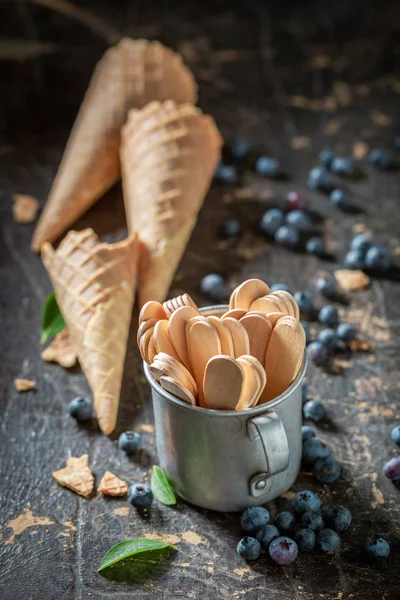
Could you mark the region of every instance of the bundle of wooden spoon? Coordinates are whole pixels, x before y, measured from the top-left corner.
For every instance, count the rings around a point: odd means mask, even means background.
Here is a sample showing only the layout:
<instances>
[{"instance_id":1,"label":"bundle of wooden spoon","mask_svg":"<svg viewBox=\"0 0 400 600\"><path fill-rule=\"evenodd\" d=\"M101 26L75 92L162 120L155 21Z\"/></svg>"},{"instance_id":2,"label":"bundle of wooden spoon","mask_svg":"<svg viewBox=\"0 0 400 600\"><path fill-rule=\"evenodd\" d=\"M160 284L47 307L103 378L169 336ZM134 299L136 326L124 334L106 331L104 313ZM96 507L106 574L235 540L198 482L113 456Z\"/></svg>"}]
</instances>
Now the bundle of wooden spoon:
<instances>
[{"instance_id":1,"label":"bundle of wooden spoon","mask_svg":"<svg viewBox=\"0 0 400 600\"><path fill-rule=\"evenodd\" d=\"M181 400L205 408L228 410L243 410L271 400L283 393L295 379L302 365L305 346L305 332L299 320L299 308L292 295L284 291L271 292L267 284L258 279L250 279L238 286L231 294L228 310L219 316L202 314L190 296L186 293L161 304L155 301L146 302L140 313L137 340L142 357L149 365L150 372L163 388Z\"/></svg>"}]
</instances>

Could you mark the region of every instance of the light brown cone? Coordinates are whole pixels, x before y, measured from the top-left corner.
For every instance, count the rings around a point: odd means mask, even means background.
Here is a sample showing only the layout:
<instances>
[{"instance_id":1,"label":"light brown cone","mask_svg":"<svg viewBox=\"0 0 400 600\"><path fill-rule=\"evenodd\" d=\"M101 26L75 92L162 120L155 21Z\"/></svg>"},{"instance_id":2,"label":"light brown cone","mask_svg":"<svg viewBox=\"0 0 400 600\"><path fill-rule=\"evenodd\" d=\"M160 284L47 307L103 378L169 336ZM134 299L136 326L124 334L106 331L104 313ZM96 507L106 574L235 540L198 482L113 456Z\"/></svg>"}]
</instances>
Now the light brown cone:
<instances>
[{"instance_id":1,"label":"light brown cone","mask_svg":"<svg viewBox=\"0 0 400 600\"><path fill-rule=\"evenodd\" d=\"M213 119L191 104L178 105L173 101L151 103L141 110L131 110L122 132L121 157L124 197L129 231L138 233L141 244L141 254L139 266L139 299L140 307L149 300L164 301L195 224L220 156L222 140Z\"/></svg>"},{"instance_id":2,"label":"light brown cone","mask_svg":"<svg viewBox=\"0 0 400 600\"><path fill-rule=\"evenodd\" d=\"M137 244L135 235L131 235L121 242L113 244L101 244L91 228L80 232L70 231L55 252L49 242L42 246L42 259L47 269L62 313L70 333L71 340L94 396L94 406L100 427L107 435L115 429L123 370L132 311L134 300L137 257Z\"/></svg>"},{"instance_id":3,"label":"light brown cone","mask_svg":"<svg viewBox=\"0 0 400 600\"><path fill-rule=\"evenodd\" d=\"M120 144L120 131L130 108L141 108L154 99L163 101L172 97L177 103L197 101L197 87L190 71L182 62L181 56L156 41L138 40L124 38L116 46L109 49L96 67L70 136L55 180L32 240L32 249L39 251L45 241L54 241L108 189L120 178L119 148Z\"/></svg>"}]
</instances>

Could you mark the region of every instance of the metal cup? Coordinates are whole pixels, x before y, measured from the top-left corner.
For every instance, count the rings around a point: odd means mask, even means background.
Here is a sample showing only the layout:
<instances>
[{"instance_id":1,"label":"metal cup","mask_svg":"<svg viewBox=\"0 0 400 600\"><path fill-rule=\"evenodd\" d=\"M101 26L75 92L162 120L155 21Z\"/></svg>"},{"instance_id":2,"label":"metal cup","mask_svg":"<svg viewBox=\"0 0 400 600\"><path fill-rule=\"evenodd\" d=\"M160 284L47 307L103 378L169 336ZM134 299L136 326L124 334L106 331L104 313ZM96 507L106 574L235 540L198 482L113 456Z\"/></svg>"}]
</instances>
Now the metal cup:
<instances>
[{"instance_id":1,"label":"metal cup","mask_svg":"<svg viewBox=\"0 0 400 600\"><path fill-rule=\"evenodd\" d=\"M263 504L275 498L290 488L296 479L300 468L302 448L301 422L302 402L301 383L305 374L307 363L305 355L302 367L296 379L284 393L270 402L242 411L211 410L192 406L178 399L163 389L152 376L145 362L144 369L146 377L152 389L158 455L161 466L174 485L178 494L187 501L200 507L225 512L240 511L247 507ZM205 316L213 314L220 315L228 309L224 305L200 309Z\"/></svg>"}]
</instances>

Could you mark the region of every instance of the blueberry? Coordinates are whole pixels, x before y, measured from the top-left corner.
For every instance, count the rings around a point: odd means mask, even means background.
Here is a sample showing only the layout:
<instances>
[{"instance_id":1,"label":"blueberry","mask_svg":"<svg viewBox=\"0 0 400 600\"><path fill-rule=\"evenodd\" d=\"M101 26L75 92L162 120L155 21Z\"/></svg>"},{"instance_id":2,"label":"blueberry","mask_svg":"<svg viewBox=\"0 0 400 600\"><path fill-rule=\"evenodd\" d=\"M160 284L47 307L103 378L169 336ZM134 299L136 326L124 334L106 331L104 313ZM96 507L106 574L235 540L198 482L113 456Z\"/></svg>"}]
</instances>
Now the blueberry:
<instances>
[{"instance_id":1,"label":"blueberry","mask_svg":"<svg viewBox=\"0 0 400 600\"><path fill-rule=\"evenodd\" d=\"M318 341L325 345L327 349L331 351L334 350L337 344L338 340L338 336L335 330L334 330L330 328L326 328L322 330L321 330L318 336Z\"/></svg>"},{"instance_id":2,"label":"blueberry","mask_svg":"<svg viewBox=\"0 0 400 600\"><path fill-rule=\"evenodd\" d=\"M260 223L260 229L264 234L268 235L273 236L279 228L283 225L285 217L283 212L279 209L269 209L263 216Z\"/></svg>"},{"instance_id":3,"label":"blueberry","mask_svg":"<svg viewBox=\"0 0 400 600\"><path fill-rule=\"evenodd\" d=\"M291 564L296 560L298 553L298 548L296 542L290 538L285 536L282 536L272 541L269 547L269 552L270 556L274 562L280 565L287 565Z\"/></svg>"},{"instance_id":4,"label":"blueberry","mask_svg":"<svg viewBox=\"0 0 400 600\"><path fill-rule=\"evenodd\" d=\"M313 309L313 301L312 294L309 292L297 292L293 295L298 305L300 311L306 313L311 313Z\"/></svg>"},{"instance_id":5,"label":"blueberry","mask_svg":"<svg viewBox=\"0 0 400 600\"><path fill-rule=\"evenodd\" d=\"M129 455L135 454L142 446L142 439L139 433L132 431L126 431L121 434L118 440L118 445L120 449L124 451Z\"/></svg>"},{"instance_id":6,"label":"blueberry","mask_svg":"<svg viewBox=\"0 0 400 600\"><path fill-rule=\"evenodd\" d=\"M300 524L302 528L311 530L317 532L323 529L325 525L321 513L316 511L309 510L301 515L300 520Z\"/></svg>"},{"instance_id":7,"label":"blueberry","mask_svg":"<svg viewBox=\"0 0 400 600\"><path fill-rule=\"evenodd\" d=\"M302 441L304 442L312 438L315 438L316 434L316 432L314 428L310 426L306 425L305 425L303 426L302 427Z\"/></svg>"},{"instance_id":8,"label":"blueberry","mask_svg":"<svg viewBox=\"0 0 400 600\"><path fill-rule=\"evenodd\" d=\"M343 208L348 207L350 203L348 193L340 189L335 189L331 192L330 196L330 200L335 207L339 208Z\"/></svg>"},{"instance_id":9,"label":"blueberry","mask_svg":"<svg viewBox=\"0 0 400 600\"><path fill-rule=\"evenodd\" d=\"M262 156L257 159L256 163L255 168L256 173L262 176L271 177L276 177L280 174L281 170L281 165L279 159L263 156Z\"/></svg>"},{"instance_id":10,"label":"blueberry","mask_svg":"<svg viewBox=\"0 0 400 600\"><path fill-rule=\"evenodd\" d=\"M323 405L320 401L311 400L306 402L303 408L303 412L304 418L310 419L314 421L314 422L318 422L322 420L325 416L325 410Z\"/></svg>"},{"instance_id":11,"label":"blueberry","mask_svg":"<svg viewBox=\"0 0 400 600\"><path fill-rule=\"evenodd\" d=\"M239 179L239 175L236 168L231 165L227 165L221 162L217 166L214 175L214 179L219 183L223 183L234 184L238 183Z\"/></svg>"},{"instance_id":12,"label":"blueberry","mask_svg":"<svg viewBox=\"0 0 400 600\"><path fill-rule=\"evenodd\" d=\"M287 210L308 210L309 206L309 202L308 198L304 197L299 192L292 191L287 194L286 202L286 206Z\"/></svg>"},{"instance_id":13,"label":"blueberry","mask_svg":"<svg viewBox=\"0 0 400 600\"><path fill-rule=\"evenodd\" d=\"M277 230L274 236L276 242L290 248L294 248L298 244L299 240L299 235L298 231L294 228L286 225L283 225Z\"/></svg>"},{"instance_id":14,"label":"blueberry","mask_svg":"<svg viewBox=\"0 0 400 600\"><path fill-rule=\"evenodd\" d=\"M337 328L336 331L337 336L342 340L347 341L355 340L357 332L355 326L349 323L345 322L346 323L340 323Z\"/></svg>"},{"instance_id":15,"label":"blueberry","mask_svg":"<svg viewBox=\"0 0 400 600\"><path fill-rule=\"evenodd\" d=\"M323 510L323 515L326 525L338 533L340 533L348 529L351 523L352 519L351 513L346 507L339 505L327 505Z\"/></svg>"},{"instance_id":16,"label":"blueberry","mask_svg":"<svg viewBox=\"0 0 400 600\"><path fill-rule=\"evenodd\" d=\"M319 511L321 506L321 502L317 494L309 490L303 490L295 495L292 501L292 507L294 511L297 515L301 515L307 511Z\"/></svg>"},{"instance_id":17,"label":"blueberry","mask_svg":"<svg viewBox=\"0 0 400 600\"><path fill-rule=\"evenodd\" d=\"M394 427L391 432L391 438L394 443L400 446L400 425L398 425Z\"/></svg>"},{"instance_id":18,"label":"blueberry","mask_svg":"<svg viewBox=\"0 0 400 600\"><path fill-rule=\"evenodd\" d=\"M309 344L311 340L311 333L309 325L307 322L302 320L303 321L300 321L303 327L305 334L306 340L306 344Z\"/></svg>"},{"instance_id":19,"label":"blueberry","mask_svg":"<svg viewBox=\"0 0 400 600\"><path fill-rule=\"evenodd\" d=\"M328 170L331 166L332 162L336 157L336 155L333 150L329 149L325 149L320 152L319 157L319 161L322 166L328 168Z\"/></svg>"},{"instance_id":20,"label":"blueberry","mask_svg":"<svg viewBox=\"0 0 400 600\"><path fill-rule=\"evenodd\" d=\"M386 248L378 246L372 246L367 252L365 258L365 265L366 267L379 270L384 271L389 269L391 265L391 260L388 252Z\"/></svg>"},{"instance_id":21,"label":"blueberry","mask_svg":"<svg viewBox=\"0 0 400 600\"><path fill-rule=\"evenodd\" d=\"M363 251L359 250L350 250L345 257L344 262L345 266L351 269L363 269L365 265L365 255Z\"/></svg>"},{"instance_id":22,"label":"blueberry","mask_svg":"<svg viewBox=\"0 0 400 600\"><path fill-rule=\"evenodd\" d=\"M333 180L329 172L326 168L319 166L313 168L308 175L307 184L309 188L314 190L329 191L333 188Z\"/></svg>"},{"instance_id":23,"label":"blueberry","mask_svg":"<svg viewBox=\"0 0 400 600\"><path fill-rule=\"evenodd\" d=\"M271 292L280 291L285 291L289 293L290 293L290 287L283 283L276 283L270 286L272 287L270 288Z\"/></svg>"},{"instance_id":24,"label":"blueberry","mask_svg":"<svg viewBox=\"0 0 400 600\"><path fill-rule=\"evenodd\" d=\"M261 553L261 546L258 540L252 537L246 536L240 540L237 546L237 552L244 560L249 561L257 560Z\"/></svg>"},{"instance_id":25,"label":"blueberry","mask_svg":"<svg viewBox=\"0 0 400 600\"><path fill-rule=\"evenodd\" d=\"M257 539L260 543L263 549L268 550L269 546L272 541L280 536L279 530L273 525L269 524L264 526L258 531L257 535Z\"/></svg>"},{"instance_id":26,"label":"blueberry","mask_svg":"<svg viewBox=\"0 0 400 600\"><path fill-rule=\"evenodd\" d=\"M313 237L309 239L308 239L306 243L305 249L307 254L318 256L323 256L326 252L325 244L322 238L318 237Z\"/></svg>"},{"instance_id":27,"label":"blueberry","mask_svg":"<svg viewBox=\"0 0 400 600\"><path fill-rule=\"evenodd\" d=\"M336 326L339 321L339 316L337 308L332 305L325 305L319 312L318 317L319 323L331 326Z\"/></svg>"},{"instance_id":28,"label":"blueberry","mask_svg":"<svg viewBox=\"0 0 400 600\"><path fill-rule=\"evenodd\" d=\"M250 144L245 139L241 138L236 138L232 141L230 150L233 157L237 160L243 160L249 154L250 150Z\"/></svg>"},{"instance_id":29,"label":"blueberry","mask_svg":"<svg viewBox=\"0 0 400 600\"><path fill-rule=\"evenodd\" d=\"M340 538L336 532L330 529L324 529L318 533L317 538L317 544L324 552L339 550L340 548Z\"/></svg>"},{"instance_id":30,"label":"blueberry","mask_svg":"<svg viewBox=\"0 0 400 600\"><path fill-rule=\"evenodd\" d=\"M308 399L308 387L306 383L303 383L302 386L301 390L302 392L302 404L304 404Z\"/></svg>"},{"instance_id":31,"label":"blueberry","mask_svg":"<svg viewBox=\"0 0 400 600\"><path fill-rule=\"evenodd\" d=\"M319 458L314 465L313 471L315 478L319 481L323 483L332 483L336 481L340 476L341 472L341 467L335 458L329 456L324 458Z\"/></svg>"},{"instance_id":32,"label":"blueberry","mask_svg":"<svg viewBox=\"0 0 400 600\"><path fill-rule=\"evenodd\" d=\"M238 237L242 230L241 224L238 219L233 218L229 218L223 224L220 231L221 237L226 238Z\"/></svg>"},{"instance_id":33,"label":"blueberry","mask_svg":"<svg viewBox=\"0 0 400 600\"><path fill-rule=\"evenodd\" d=\"M89 421L92 417L92 404L88 398L82 397L75 397L69 404L69 413L76 421L80 423Z\"/></svg>"},{"instance_id":34,"label":"blueberry","mask_svg":"<svg viewBox=\"0 0 400 600\"><path fill-rule=\"evenodd\" d=\"M264 508L260 507L248 507L243 513L241 519L241 526L243 530L247 533L251 535L255 535L262 526L269 524L270 518L270 514L268 510Z\"/></svg>"},{"instance_id":35,"label":"blueberry","mask_svg":"<svg viewBox=\"0 0 400 600\"><path fill-rule=\"evenodd\" d=\"M331 298L335 296L337 291L336 280L332 277L321 276L317 278L316 285L316 290L327 298Z\"/></svg>"},{"instance_id":36,"label":"blueberry","mask_svg":"<svg viewBox=\"0 0 400 600\"><path fill-rule=\"evenodd\" d=\"M368 155L368 162L378 169L382 170L386 170L390 168L393 164L393 157L391 153L383 149L376 148L371 150Z\"/></svg>"},{"instance_id":37,"label":"blueberry","mask_svg":"<svg viewBox=\"0 0 400 600\"><path fill-rule=\"evenodd\" d=\"M396 480L400 479L400 455L389 460L384 466L383 471L385 476L391 480Z\"/></svg>"},{"instance_id":38,"label":"blueberry","mask_svg":"<svg viewBox=\"0 0 400 600\"><path fill-rule=\"evenodd\" d=\"M211 274L204 276L200 283L200 288L202 293L207 296L212 300L218 302L227 296L227 289L225 283L223 279L220 275L214 274Z\"/></svg>"},{"instance_id":39,"label":"blueberry","mask_svg":"<svg viewBox=\"0 0 400 600\"><path fill-rule=\"evenodd\" d=\"M295 519L292 513L284 511L279 513L276 517L275 521L275 525L281 534L288 534L292 533L295 527Z\"/></svg>"},{"instance_id":40,"label":"blueberry","mask_svg":"<svg viewBox=\"0 0 400 600\"><path fill-rule=\"evenodd\" d=\"M319 458L324 458L330 455L330 451L327 445L319 439L315 437L312 437L305 440L303 444L302 455L303 461L307 464L312 464L316 462ZM312 510L320 510L313 507ZM303 510L307 510L310 508L308 507Z\"/></svg>"},{"instance_id":41,"label":"blueberry","mask_svg":"<svg viewBox=\"0 0 400 600\"><path fill-rule=\"evenodd\" d=\"M340 176L349 176L354 175L355 171L356 171L356 167L355 163L353 159L349 157L335 157L332 161L330 167L332 172Z\"/></svg>"},{"instance_id":42,"label":"blueberry","mask_svg":"<svg viewBox=\"0 0 400 600\"><path fill-rule=\"evenodd\" d=\"M310 529L301 529L295 534L294 540L298 546L298 550L302 552L305 551L310 551L314 548L316 541L316 536L315 532Z\"/></svg>"},{"instance_id":43,"label":"blueberry","mask_svg":"<svg viewBox=\"0 0 400 600\"><path fill-rule=\"evenodd\" d=\"M377 535L374 535L367 538L364 543L364 548L369 557L376 559L387 558L390 553L390 546L388 542L383 538Z\"/></svg>"},{"instance_id":44,"label":"blueberry","mask_svg":"<svg viewBox=\"0 0 400 600\"><path fill-rule=\"evenodd\" d=\"M308 344L308 353L311 358L316 365L320 366L326 364L329 358L327 349L320 341L316 341Z\"/></svg>"},{"instance_id":45,"label":"blueberry","mask_svg":"<svg viewBox=\"0 0 400 600\"><path fill-rule=\"evenodd\" d=\"M287 213L286 218L286 224L290 225L296 229L300 232L305 232L309 230L312 226L312 222L310 217L305 211L299 210L293 210Z\"/></svg>"},{"instance_id":46,"label":"blueberry","mask_svg":"<svg viewBox=\"0 0 400 600\"><path fill-rule=\"evenodd\" d=\"M366 253L372 245L372 244L371 240L369 236L364 234L357 234L353 239L351 243L351 250L357 250Z\"/></svg>"},{"instance_id":47,"label":"blueberry","mask_svg":"<svg viewBox=\"0 0 400 600\"><path fill-rule=\"evenodd\" d=\"M149 508L153 501L153 494L151 490L146 484L137 483L130 486L128 492L128 501L135 507L140 509Z\"/></svg>"}]
</instances>

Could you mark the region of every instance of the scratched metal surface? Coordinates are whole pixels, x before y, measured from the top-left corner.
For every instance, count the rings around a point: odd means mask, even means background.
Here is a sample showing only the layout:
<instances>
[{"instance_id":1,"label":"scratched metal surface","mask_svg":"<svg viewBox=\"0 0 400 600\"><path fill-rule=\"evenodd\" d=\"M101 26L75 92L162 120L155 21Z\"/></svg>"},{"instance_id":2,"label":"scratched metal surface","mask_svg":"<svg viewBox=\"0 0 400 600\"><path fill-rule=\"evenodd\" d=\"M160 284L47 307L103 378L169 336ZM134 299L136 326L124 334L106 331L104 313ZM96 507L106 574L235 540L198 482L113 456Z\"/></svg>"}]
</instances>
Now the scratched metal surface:
<instances>
[{"instance_id":1,"label":"scratched metal surface","mask_svg":"<svg viewBox=\"0 0 400 600\"><path fill-rule=\"evenodd\" d=\"M262 599L400 599L399 493L381 474L383 462L396 453L388 434L399 413L399 287L394 281L374 280L369 290L352 294L350 306L342 310L375 346L374 353L342 357L331 374L310 367L308 379L312 396L324 400L330 418L320 432L344 467L340 481L332 486L319 486L309 474L301 474L292 492L311 487L326 501L344 503L353 512L354 524L343 537L343 549L338 555L303 554L292 568L280 569L263 557L254 567L247 567L234 552L240 533L238 516L213 514L179 503L175 510L155 505L148 520L141 520L124 500L109 500L97 495L87 501L56 485L50 473L63 465L65 457L88 453L97 482L107 468L129 482L147 478L151 464L156 460L151 408L132 329L126 364L118 429L112 440L76 425L66 412L70 397L89 391L80 370L67 371L40 361L39 329L41 308L50 287L42 262L28 249L33 227L14 224L11 215L11 193L31 193L44 202L75 114L94 65L108 44L126 35L156 38L181 51L200 82L200 105L214 116L226 137L239 133L282 158L289 179L277 183L262 182L247 174L243 183L246 192L235 198L214 187L209 194L170 293L188 290L201 305L206 301L198 293L198 280L209 271L222 272L232 284L251 276L288 282L294 289L309 289L316 270L334 270L341 262L355 226L363 222L380 241L390 244L394 253L400 254L399 172L380 174L365 166L365 177L349 185L366 214L341 215L320 194L313 194L313 209L327 221L326 234L339 261L328 263L268 245L256 235L260 215L291 188L305 190L306 175L321 147L332 145L349 155L357 144L391 144L399 114L399 24L397 2L378 2L365 11L357 1L349 8L308 3L306 11L294 2L269 9L267 3L241 6L220 2L209 10L194 2L145 6L126 2L82 2L73 5L67 0L36 0L0 3L1 153L0 318L1 451L0 456L0 597L38 600L106 598L154 600L163 598ZM139 587L112 583L96 575L96 568L105 551L119 540L147 534L166 536L179 543L179 550L168 570ZM78 222L77 227L91 226L107 241L122 237L126 231L120 188L116 187ZM384 533L392 544L392 556L384 567L371 567L361 555L361 541L370 532ZM116 449L115 437L128 426L142 430L146 451L139 461L130 461ZM230 214L240 217L246 229L240 242L231 244L218 241L217 228ZM12 380L20 375L37 379L37 391L17 395ZM274 512L287 506L290 494L269 506Z\"/></svg>"}]
</instances>

